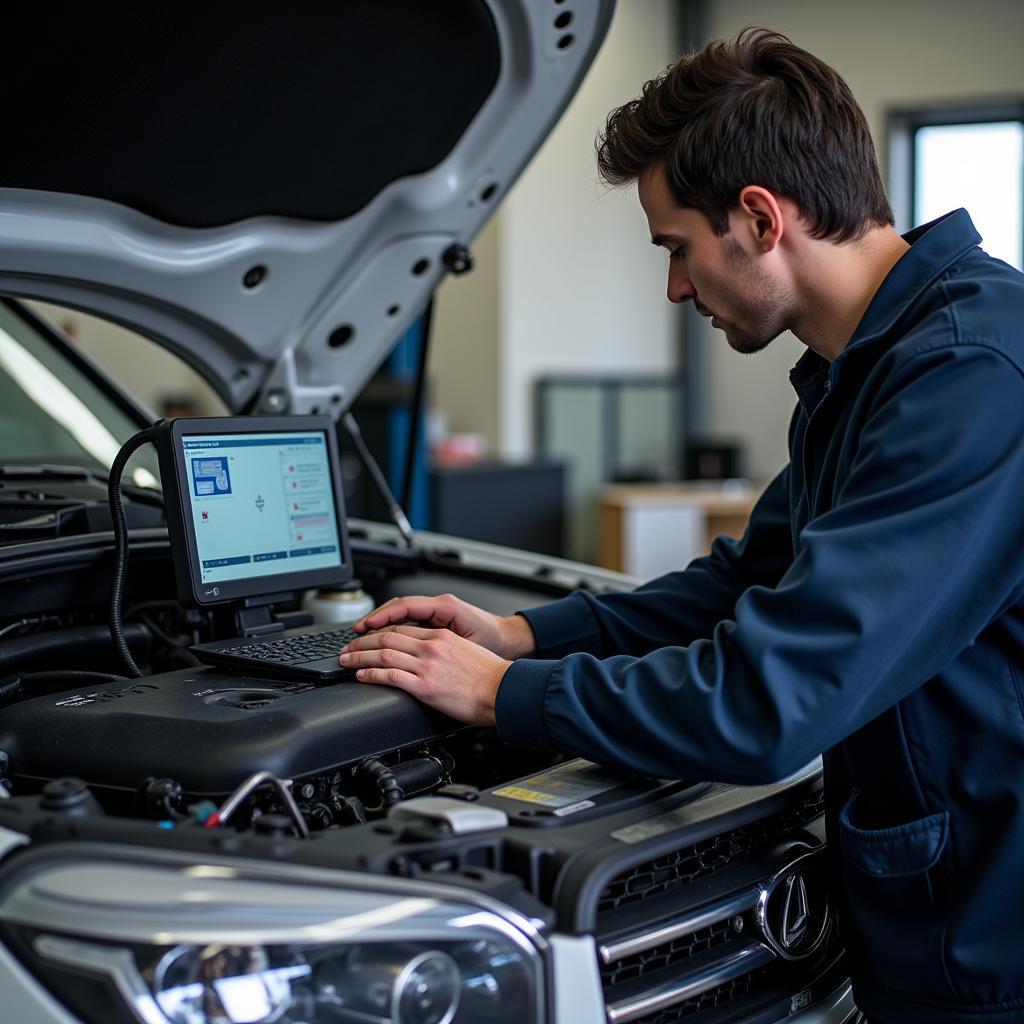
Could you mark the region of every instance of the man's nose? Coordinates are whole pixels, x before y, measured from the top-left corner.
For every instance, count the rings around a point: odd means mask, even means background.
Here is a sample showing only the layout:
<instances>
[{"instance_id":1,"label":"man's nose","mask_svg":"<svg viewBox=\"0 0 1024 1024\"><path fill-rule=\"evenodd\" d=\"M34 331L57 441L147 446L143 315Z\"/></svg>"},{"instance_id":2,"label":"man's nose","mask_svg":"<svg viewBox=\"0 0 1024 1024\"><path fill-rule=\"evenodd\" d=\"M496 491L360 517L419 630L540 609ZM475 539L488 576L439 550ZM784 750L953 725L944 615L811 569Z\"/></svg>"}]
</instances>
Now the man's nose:
<instances>
[{"instance_id":1,"label":"man's nose","mask_svg":"<svg viewBox=\"0 0 1024 1024\"><path fill-rule=\"evenodd\" d=\"M681 303L694 299L696 293L688 274L683 266L672 265L669 270L668 278L667 297L670 302Z\"/></svg>"}]
</instances>

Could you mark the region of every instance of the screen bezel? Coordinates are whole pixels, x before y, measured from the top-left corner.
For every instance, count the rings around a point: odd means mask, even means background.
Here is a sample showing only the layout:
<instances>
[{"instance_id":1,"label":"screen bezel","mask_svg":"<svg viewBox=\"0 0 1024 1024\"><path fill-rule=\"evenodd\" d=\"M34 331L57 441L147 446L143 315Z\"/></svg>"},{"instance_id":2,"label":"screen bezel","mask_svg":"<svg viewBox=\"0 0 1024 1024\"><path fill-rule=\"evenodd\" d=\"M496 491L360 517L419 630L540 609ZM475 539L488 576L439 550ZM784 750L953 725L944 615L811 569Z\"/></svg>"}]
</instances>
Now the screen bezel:
<instances>
[{"instance_id":1,"label":"screen bezel","mask_svg":"<svg viewBox=\"0 0 1024 1024\"><path fill-rule=\"evenodd\" d=\"M192 417L165 421L158 430L157 440L171 548L180 600L186 605L203 607L272 594L290 592L343 583L351 579L353 572L347 529L335 424L329 416L296 416L267 416ZM251 577L209 584L203 584L182 439L194 435L222 435L264 433L310 433L321 432L325 435L335 506L335 517L342 562L341 566Z\"/></svg>"}]
</instances>

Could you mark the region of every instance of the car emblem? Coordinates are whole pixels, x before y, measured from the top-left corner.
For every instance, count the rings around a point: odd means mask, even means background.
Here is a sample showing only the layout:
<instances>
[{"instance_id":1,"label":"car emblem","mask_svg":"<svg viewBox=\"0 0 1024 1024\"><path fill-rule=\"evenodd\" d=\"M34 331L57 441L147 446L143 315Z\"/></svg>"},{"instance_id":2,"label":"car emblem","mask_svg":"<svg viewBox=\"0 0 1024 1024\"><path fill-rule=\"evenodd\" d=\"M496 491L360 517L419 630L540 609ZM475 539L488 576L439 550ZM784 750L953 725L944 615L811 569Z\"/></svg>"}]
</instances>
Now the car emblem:
<instances>
[{"instance_id":1,"label":"car emblem","mask_svg":"<svg viewBox=\"0 0 1024 1024\"><path fill-rule=\"evenodd\" d=\"M781 944L788 949L796 948L807 931L809 923L809 912L806 880L802 874L793 874L786 879L780 938Z\"/></svg>"},{"instance_id":2,"label":"car emblem","mask_svg":"<svg viewBox=\"0 0 1024 1024\"><path fill-rule=\"evenodd\" d=\"M831 915L824 873L819 866L822 853L812 852L795 859L762 888L754 916L766 943L776 954L787 960L799 960L811 955L819 948L829 928Z\"/></svg>"}]
</instances>

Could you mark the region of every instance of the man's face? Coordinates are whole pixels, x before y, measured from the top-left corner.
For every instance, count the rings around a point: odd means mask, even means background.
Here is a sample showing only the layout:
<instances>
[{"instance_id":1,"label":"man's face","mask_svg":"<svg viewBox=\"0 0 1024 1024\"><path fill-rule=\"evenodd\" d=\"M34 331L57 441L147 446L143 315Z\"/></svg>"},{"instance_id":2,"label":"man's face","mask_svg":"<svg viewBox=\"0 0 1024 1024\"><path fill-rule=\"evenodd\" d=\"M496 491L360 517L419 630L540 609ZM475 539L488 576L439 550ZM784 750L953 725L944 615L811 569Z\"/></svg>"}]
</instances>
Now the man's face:
<instances>
[{"instance_id":1,"label":"man's face","mask_svg":"<svg viewBox=\"0 0 1024 1024\"><path fill-rule=\"evenodd\" d=\"M680 303L692 300L698 312L711 318L712 326L723 330L730 347L742 353L752 353L763 349L786 328L791 302L785 287L759 259L753 240L745 230L748 219L739 214L730 217L730 231L722 236L715 235L705 215L693 209L679 207L669 192L660 163L654 164L641 174L638 183L639 198L647 217L653 243L664 247L669 252L669 263L667 295L670 301Z\"/></svg>"}]
</instances>

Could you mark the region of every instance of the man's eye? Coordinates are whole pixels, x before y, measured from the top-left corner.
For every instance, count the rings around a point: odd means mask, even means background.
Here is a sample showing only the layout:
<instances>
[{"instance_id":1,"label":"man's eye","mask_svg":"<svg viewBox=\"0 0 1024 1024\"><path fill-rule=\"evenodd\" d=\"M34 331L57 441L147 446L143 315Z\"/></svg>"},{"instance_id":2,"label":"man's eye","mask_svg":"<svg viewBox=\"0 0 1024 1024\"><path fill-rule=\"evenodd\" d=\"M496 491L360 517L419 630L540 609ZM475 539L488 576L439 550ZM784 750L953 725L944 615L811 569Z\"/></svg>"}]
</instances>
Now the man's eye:
<instances>
[{"instance_id":1,"label":"man's eye","mask_svg":"<svg viewBox=\"0 0 1024 1024\"><path fill-rule=\"evenodd\" d=\"M682 246L680 246L670 251L670 259L677 258L685 258L685 248Z\"/></svg>"}]
</instances>

